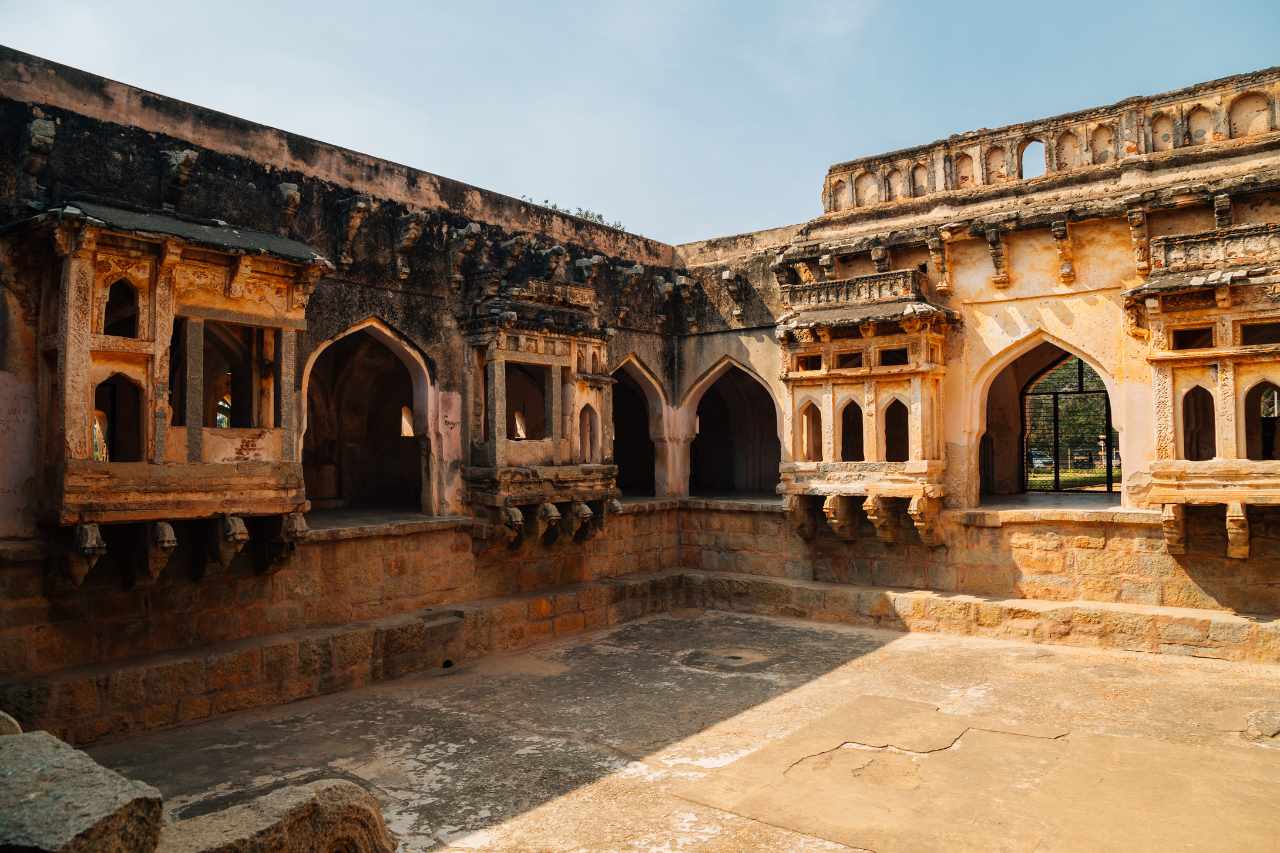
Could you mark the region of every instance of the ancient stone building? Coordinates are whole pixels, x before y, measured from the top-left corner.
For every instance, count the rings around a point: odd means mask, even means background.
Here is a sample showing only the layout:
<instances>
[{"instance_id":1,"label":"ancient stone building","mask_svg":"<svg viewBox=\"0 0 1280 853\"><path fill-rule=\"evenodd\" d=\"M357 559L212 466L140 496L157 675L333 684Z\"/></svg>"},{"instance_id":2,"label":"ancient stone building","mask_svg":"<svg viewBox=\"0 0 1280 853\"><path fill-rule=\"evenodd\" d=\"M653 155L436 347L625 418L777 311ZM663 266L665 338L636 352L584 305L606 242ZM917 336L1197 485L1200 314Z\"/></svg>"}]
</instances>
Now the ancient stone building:
<instances>
[{"instance_id":1,"label":"ancient stone building","mask_svg":"<svg viewBox=\"0 0 1280 853\"><path fill-rule=\"evenodd\" d=\"M165 98L17 52L0 49L0 709L81 743L430 669L675 607L704 607L1237 659L1280 661L1278 623L1243 617L1280 610L1280 74L1278 68L833 165L821 186L821 214L797 226L670 246L413 169Z\"/></svg>"}]
</instances>

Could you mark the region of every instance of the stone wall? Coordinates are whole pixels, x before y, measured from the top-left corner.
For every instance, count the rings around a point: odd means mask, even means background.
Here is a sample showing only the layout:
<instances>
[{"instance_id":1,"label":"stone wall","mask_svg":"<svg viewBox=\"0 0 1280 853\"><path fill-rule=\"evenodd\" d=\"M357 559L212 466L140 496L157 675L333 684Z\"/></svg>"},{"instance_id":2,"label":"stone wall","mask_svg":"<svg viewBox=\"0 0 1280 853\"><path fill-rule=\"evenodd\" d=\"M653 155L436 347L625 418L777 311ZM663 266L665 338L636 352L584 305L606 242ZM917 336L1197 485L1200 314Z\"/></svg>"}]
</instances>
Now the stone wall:
<instances>
[{"instance_id":1,"label":"stone wall","mask_svg":"<svg viewBox=\"0 0 1280 853\"><path fill-rule=\"evenodd\" d=\"M1250 508L1253 551L1249 561L1227 559L1224 511L1221 507L1192 508L1188 514L1187 554L1168 554L1156 513L1139 511L1022 510L949 512L944 515L945 548L924 548L912 528L902 525L898 544L884 544L864 517L853 542L839 540L820 524L816 538L806 541L789 528L780 509L762 505L743 512L741 505L691 500L680 517L680 564L702 570L872 586L907 588L1052 601L1081 600L1210 609L1263 614L1280 613L1280 510Z\"/></svg>"},{"instance_id":2,"label":"stone wall","mask_svg":"<svg viewBox=\"0 0 1280 853\"><path fill-rule=\"evenodd\" d=\"M320 628L417 611L425 608L562 587L573 583L652 570L675 564L675 503L668 509L612 516L603 531L586 543L558 543L551 547L531 544L512 552L469 519L441 519L311 532L286 565L272 573L258 573L246 552L224 573L192 579L184 553L178 552L154 585L126 586L123 569L104 558L79 589L46 570L44 562L33 554L0 565L0 678L33 674L299 630Z\"/></svg>"}]
</instances>

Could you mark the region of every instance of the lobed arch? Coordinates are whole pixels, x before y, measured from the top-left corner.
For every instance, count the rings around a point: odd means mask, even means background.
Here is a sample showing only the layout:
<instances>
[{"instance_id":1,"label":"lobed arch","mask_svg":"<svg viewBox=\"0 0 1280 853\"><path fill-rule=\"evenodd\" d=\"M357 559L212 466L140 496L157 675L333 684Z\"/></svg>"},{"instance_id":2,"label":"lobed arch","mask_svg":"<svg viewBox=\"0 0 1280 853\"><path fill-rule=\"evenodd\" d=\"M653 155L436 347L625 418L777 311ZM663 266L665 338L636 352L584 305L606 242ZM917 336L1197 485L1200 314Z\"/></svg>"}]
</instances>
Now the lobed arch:
<instances>
[{"instance_id":1,"label":"lobed arch","mask_svg":"<svg viewBox=\"0 0 1280 853\"><path fill-rule=\"evenodd\" d=\"M309 399L313 369L321 356L335 344L362 331L386 347L404 366L409 374L412 391L412 416L413 434L426 440L427 468L422 477L422 511L434 514L441 512L440 500L444 492L444 466L438 456L444 442L439 425L440 404L438 391L427 360L417 347L379 318L371 316L318 343L306 358L301 373L301 388L297 397L298 439L295 445L295 462L302 463L309 418Z\"/></svg>"}]
</instances>

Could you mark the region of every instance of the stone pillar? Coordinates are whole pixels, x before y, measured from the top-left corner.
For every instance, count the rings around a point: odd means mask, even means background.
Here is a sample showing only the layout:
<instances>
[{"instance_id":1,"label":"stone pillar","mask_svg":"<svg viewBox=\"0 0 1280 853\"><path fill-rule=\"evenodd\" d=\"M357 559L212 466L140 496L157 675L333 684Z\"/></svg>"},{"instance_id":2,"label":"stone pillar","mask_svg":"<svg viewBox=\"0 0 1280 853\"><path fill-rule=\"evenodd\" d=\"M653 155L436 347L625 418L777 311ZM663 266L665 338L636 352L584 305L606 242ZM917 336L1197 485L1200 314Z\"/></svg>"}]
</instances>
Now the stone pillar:
<instances>
[{"instance_id":1,"label":"stone pillar","mask_svg":"<svg viewBox=\"0 0 1280 853\"><path fill-rule=\"evenodd\" d=\"M67 255L62 270L58 323L59 338L62 345L58 353L58 380L61 390L62 428L66 459L92 459L91 424L94 390L90 385L90 332L92 324L94 242L89 236L82 236L74 252Z\"/></svg>"},{"instance_id":2,"label":"stone pillar","mask_svg":"<svg viewBox=\"0 0 1280 853\"><path fill-rule=\"evenodd\" d=\"M836 433L836 417L835 394L833 385L829 383L824 386L823 409L825 413L823 417L822 444L822 450L821 457L823 461L834 461L839 459L838 450L835 439Z\"/></svg>"},{"instance_id":3,"label":"stone pillar","mask_svg":"<svg viewBox=\"0 0 1280 853\"><path fill-rule=\"evenodd\" d=\"M1236 388L1234 362L1224 361L1217 364L1216 413L1216 457L1224 459L1238 459L1238 440L1236 410Z\"/></svg>"},{"instance_id":4,"label":"stone pillar","mask_svg":"<svg viewBox=\"0 0 1280 853\"><path fill-rule=\"evenodd\" d=\"M1161 364L1153 367L1154 428L1156 439L1155 454L1157 459L1173 459L1176 455L1176 432L1174 428L1172 376L1170 366Z\"/></svg>"},{"instance_id":5,"label":"stone pillar","mask_svg":"<svg viewBox=\"0 0 1280 853\"><path fill-rule=\"evenodd\" d=\"M653 438L655 450L655 496L660 497L684 497L689 494L691 461L690 452L693 436Z\"/></svg>"},{"instance_id":6,"label":"stone pillar","mask_svg":"<svg viewBox=\"0 0 1280 853\"><path fill-rule=\"evenodd\" d=\"M305 400L299 401L294 379L296 375L296 349L297 331L288 328L280 330L280 344L276 359L275 380L280 400L280 415L281 421L277 426L283 430L283 458L292 461L297 458L297 448L302 438L297 433L299 406L306 405Z\"/></svg>"},{"instance_id":7,"label":"stone pillar","mask_svg":"<svg viewBox=\"0 0 1280 853\"><path fill-rule=\"evenodd\" d=\"M553 455L553 464L564 464L572 459L573 435L573 425L566 426L565 419L570 418L575 408L573 400L562 400L561 390L562 386L562 367L555 365L548 367L545 394L549 404L547 416L550 420ZM566 443L571 447L567 460L563 448ZM572 395L571 385L564 388ZM563 441L569 437L569 442Z\"/></svg>"},{"instance_id":8,"label":"stone pillar","mask_svg":"<svg viewBox=\"0 0 1280 853\"><path fill-rule=\"evenodd\" d=\"M909 426L909 459L913 461L924 459L924 414L925 408L922 395L922 380L920 374L912 375L910 387Z\"/></svg>"},{"instance_id":9,"label":"stone pillar","mask_svg":"<svg viewBox=\"0 0 1280 853\"><path fill-rule=\"evenodd\" d=\"M863 389L863 403L862 407L864 436L863 447L865 461L882 461L883 454L878 439L875 383L871 381L865 381ZM871 357L869 351L866 357Z\"/></svg>"},{"instance_id":10,"label":"stone pillar","mask_svg":"<svg viewBox=\"0 0 1280 853\"><path fill-rule=\"evenodd\" d=\"M205 326L203 319L189 318L187 322L186 355L186 401L185 418L187 434L187 461L195 463L201 462L202 454L202 433L204 413L204 394L203 359Z\"/></svg>"},{"instance_id":11,"label":"stone pillar","mask_svg":"<svg viewBox=\"0 0 1280 853\"><path fill-rule=\"evenodd\" d=\"M486 399L487 415L490 420L492 451L490 455L490 462L495 467L500 467L505 464L505 449L507 422L507 406L505 390L505 361L494 356L486 363L487 383Z\"/></svg>"}]
</instances>

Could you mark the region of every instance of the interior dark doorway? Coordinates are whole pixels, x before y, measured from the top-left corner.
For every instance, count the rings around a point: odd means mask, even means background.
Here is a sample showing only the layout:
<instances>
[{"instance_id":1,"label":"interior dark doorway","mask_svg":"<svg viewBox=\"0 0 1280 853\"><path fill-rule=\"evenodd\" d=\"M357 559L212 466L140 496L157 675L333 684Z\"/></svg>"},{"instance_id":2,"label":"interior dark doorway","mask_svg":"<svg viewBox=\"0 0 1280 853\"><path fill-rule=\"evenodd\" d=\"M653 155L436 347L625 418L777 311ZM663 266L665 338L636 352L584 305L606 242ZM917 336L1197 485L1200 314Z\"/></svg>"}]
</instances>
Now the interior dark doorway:
<instances>
[{"instance_id":1,"label":"interior dark doorway","mask_svg":"<svg viewBox=\"0 0 1280 853\"><path fill-rule=\"evenodd\" d=\"M618 487L626 497L655 496L655 447L650 435L648 403L643 391L636 381L623 370L614 375L618 382L613 386L612 409L614 433L614 461L618 468Z\"/></svg>"},{"instance_id":2,"label":"interior dark doorway","mask_svg":"<svg viewBox=\"0 0 1280 853\"><path fill-rule=\"evenodd\" d=\"M330 345L317 359L310 373L307 395L308 417L303 449L303 463L307 494L314 509L355 508L422 509L424 455L420 437L413 435L413 384L408 369L386 345L363 330L349 335Z\"/></svg>"},{"instance_id":3,"label":"interior dark doorway","mask_svg":"<svg viewBox=\"0 0 1280 853\"><path fill-rule=\"evenodd\" d=\"M691 493L697 495L773 495L777 486L781 451L776 425L776 409L772 399L760 384L740 368L734 367L719 378L704 394L697 408L697 432L691 447Z\"/></svg>"}]
</instances>

